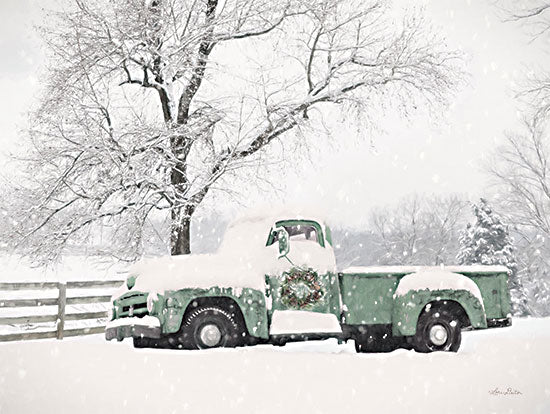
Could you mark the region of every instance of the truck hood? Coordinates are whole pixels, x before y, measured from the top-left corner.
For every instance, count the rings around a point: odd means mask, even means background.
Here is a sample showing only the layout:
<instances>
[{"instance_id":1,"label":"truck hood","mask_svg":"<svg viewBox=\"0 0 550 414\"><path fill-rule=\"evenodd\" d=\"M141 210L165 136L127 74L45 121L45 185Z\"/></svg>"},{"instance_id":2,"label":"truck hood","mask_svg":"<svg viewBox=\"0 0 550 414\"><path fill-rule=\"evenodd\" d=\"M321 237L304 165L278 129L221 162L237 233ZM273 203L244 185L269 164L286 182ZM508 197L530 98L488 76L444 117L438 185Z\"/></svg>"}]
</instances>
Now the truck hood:
<instances>
[{"instance_id":1,"label":"truck hood","mask_svg":"<svg viewBox=\"0 0 550 414\"><path fill-rule=\"evenodd\" d=\"M289 257L292 263L285 258L278 259L278 244L249 251L242 251L236 252L224 249L215 254L186 255L161 257L141 260L131 267L129 275L135 277L135 283L131 290L136 291L161 293L167 290L177 290L185 288L202 288L207 289L213 287L249 288L265 291L265 275L280 275L294 267L312 268L320 274L331 272L336 273L334 255L316 243L293 241Z\"/></svg>"}]
</instances>

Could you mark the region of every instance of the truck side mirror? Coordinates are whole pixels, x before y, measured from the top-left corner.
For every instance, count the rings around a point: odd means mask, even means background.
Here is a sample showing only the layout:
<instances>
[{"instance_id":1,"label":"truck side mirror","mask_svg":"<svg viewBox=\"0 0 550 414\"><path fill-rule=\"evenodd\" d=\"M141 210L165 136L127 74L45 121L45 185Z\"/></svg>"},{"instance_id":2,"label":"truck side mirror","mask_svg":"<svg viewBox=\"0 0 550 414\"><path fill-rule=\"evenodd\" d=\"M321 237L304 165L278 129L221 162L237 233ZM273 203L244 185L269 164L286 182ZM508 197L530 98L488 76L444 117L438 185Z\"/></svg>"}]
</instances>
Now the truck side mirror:
<instances>
[{"instance_id":1,"label":"truck side mirror","mask_svg":"<svg viewBox=\"0 0 550 414\"><path fill-rule=\"evenodd\" d=\"M273 231L274 238L275 236L278 241L279 247L279 253L278 258L286 257L290 250L289 240L289 236L287 231L282 227L276 227Z\"/></svg>"}]
</instances>

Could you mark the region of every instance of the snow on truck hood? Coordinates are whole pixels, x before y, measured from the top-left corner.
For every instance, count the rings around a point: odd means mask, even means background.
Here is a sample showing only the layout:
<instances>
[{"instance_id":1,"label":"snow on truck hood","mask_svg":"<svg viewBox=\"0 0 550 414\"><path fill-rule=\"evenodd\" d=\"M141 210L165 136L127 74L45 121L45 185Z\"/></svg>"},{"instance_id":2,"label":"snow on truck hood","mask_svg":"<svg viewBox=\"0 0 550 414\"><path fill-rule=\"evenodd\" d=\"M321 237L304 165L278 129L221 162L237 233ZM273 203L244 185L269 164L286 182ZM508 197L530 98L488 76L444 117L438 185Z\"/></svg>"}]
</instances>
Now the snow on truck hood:
<instances>
[{"instance_id":1,"label":"snow on truck hood","mask_svg":"<svg viewBox=\"0 0 550 414\"><path fill-rule=\"evenodd\" d=\"M183 288L208 288L216 286L223 287L245 287L263 290L265 282L253 272L253 265L246 256L236 257L229 257L218 254L206 254L202 255L195 255L169 256L143 260L135 264L129 273L137 276L133 290L140 291L150 291L161 292L167 290L177 290ZM273 250L273 254L278 253Z\"/></svg>"},{"instance_id":2,"label":"snow on truck hood","mask_svg":"<svg viewBox=\"0 0 550 414\"><path fill-rule=\"evenodd\" d=\"M265 275L280 275L294 266L285 258L278 259L278 242L270 246L265 246L270 229L278 219L287 219L300 218L291 215L278 218L253 217L239 220L229 226L217 253L196 255L168 256L141 260L131 267L129 274L137 276L133 290L137 291L161 293L166 290L176 290L184 288L202 288L206 289L214 287L250 288L265 291ZM324 248L315 242L291 240L289 258L295 266L311 267L319 273L336 272L333 249L327 244Z\"/></svg>"},{"instance_id":3,"label":"snow on truck hood","mask_svg":"<svg viewBox=\"0 0 550 414\"><path fill-rule=\"evenodd\" d=\"M254 252L243 252L237 255L229 255L223 252L217 254L170 256L143 260L135 264L129 274L137 276L133 290L149 292L162 292L166 290L176 290L184 288L206 288L217 287L250 288L265 291L265 275L279 275L293 267L285 258L277 259L278 253L278 245L274 244ZM335 272L334 262L324 248L314 243L299 243L293 242L289 256L296 266L312 267L320 273ZM298 244L303 245L298 248Z\"/></svg>"}]
</instances>

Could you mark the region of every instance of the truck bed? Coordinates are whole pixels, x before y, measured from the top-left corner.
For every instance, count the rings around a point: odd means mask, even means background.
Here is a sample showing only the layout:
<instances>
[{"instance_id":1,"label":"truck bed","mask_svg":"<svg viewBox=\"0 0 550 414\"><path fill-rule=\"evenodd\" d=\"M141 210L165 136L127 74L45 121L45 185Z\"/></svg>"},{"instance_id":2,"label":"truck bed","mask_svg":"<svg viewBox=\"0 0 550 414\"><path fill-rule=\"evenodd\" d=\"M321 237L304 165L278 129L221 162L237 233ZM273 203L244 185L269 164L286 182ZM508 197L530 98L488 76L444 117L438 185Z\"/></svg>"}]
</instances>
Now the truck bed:
<instances>
[{"instance_id":1,"label":"truck bed","mask_svg":"<svg viewBox=\"0 0 550 414\"><path fill-rule=\"evenodd\" d=\"M364 266L350 267L339 273L342 300L345 307L345 323L354 325L391 324L393 320L394 294L403 277L413 273L446 272L460 274L469 278L476 284L482 297L487 319L499 319L507 317L510 310L507 282L508 269L504 266L492 266L471 265L467 266Z\"/></svg>"}]
</instances>

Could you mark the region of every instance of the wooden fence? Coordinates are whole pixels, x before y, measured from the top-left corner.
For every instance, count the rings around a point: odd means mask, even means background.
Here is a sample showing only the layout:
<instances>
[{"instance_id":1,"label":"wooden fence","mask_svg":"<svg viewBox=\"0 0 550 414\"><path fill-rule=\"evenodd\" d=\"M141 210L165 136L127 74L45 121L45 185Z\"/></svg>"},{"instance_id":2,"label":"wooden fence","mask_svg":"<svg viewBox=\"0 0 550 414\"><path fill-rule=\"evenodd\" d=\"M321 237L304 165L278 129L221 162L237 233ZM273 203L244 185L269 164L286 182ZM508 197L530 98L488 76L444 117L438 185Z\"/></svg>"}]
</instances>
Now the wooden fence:
<instances>
[{"instance_id":1,"label":"wooden fence","mask_svg":"<svg viewBox=\"0 0 550 414\"><path fill-rule=\"evenodd\" d=\"M62 339L65 337L95 334L104 332L104 326L97 326L75 329L64 329L65 321L86 320L106 318L108 311L66 313L66 305L103 303L110 302L111 295L89 296L81 296L67 297L67 289L82 289L115 288L120 286L125 282L121 280L111 280L107 281L78 281L62 283L53 282L35 283L0 283L0 291L41 290L47 290L58 289L58 298L18 299L0 299L0 308L11 308L45 306L57 306L57 314L5 317L0 317L0 325L16 325L33 323L56 322L56 330L39 332L26 332L10 334L0 334L0 341L11 341L50 338Z\"/></svg>"}]
</instances>

